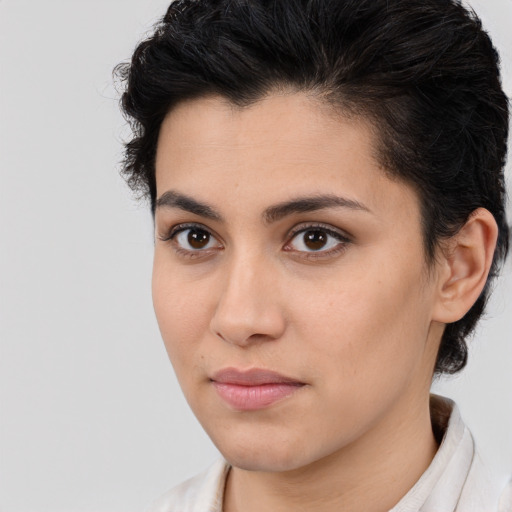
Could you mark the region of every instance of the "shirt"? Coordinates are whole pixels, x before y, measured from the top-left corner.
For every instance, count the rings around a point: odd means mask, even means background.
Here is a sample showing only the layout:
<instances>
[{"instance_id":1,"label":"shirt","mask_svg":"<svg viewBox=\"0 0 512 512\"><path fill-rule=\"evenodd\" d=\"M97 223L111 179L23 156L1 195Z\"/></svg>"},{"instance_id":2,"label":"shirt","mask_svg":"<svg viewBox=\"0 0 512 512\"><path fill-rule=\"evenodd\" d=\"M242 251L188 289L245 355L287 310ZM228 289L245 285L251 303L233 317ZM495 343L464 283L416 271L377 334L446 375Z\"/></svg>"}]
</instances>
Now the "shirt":
<instances>
[{"instance_id":1,"label":"shirt","mask_svg":"<svg viewBox=\"0 0 512 512\"><path fill-rule=\"evenodd\" d=\"M452 400L431 394L431 414L433 429L437 438L442 440L439 448L430 465L413 487L407 493L389 512L512 512L512 481L503 491L500 499L500 483L493 479L476 452L473 437L461 418L458 408ZM222 512L223 497L226 480L230 467L228 463L222 459L217 461L203 473L184 482L164 495L145 511L147 512Z\"/></svg>"}]
</instances>

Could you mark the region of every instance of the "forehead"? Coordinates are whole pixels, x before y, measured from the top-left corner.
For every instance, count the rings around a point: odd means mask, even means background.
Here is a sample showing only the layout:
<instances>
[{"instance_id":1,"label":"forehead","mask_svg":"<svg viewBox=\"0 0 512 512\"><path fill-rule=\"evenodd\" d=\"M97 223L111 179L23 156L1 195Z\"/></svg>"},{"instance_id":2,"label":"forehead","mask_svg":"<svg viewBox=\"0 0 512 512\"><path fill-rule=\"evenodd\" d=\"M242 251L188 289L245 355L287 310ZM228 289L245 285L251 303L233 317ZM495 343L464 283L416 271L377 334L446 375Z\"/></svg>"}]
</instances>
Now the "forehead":
<instances>
[{"instance_id":1,"label":"forehead","mask_svg":"<svg viewBox=\"0 0 512 512\"><path fill-rule=\"evenodd\" d=\"M364 204L382 214L402 204L402 212L409 210L409 218L418 214L418 201L415 193L408 185L389 179L375 157L376 139L372 125L361 118L349 118L334 114L318 100L301 93L270 95L249 107L239 108L220 97L209 97L182 102L167 115L161 127L158 143L156 161L157 197L171 189L202 199L210 203L219 200L224 208L246 212L253 207L263 210L270 203L276 203L292 197L316 194L335 193ZM229 204L224 203L229 193Z\"/></svg>"}]
</instances>

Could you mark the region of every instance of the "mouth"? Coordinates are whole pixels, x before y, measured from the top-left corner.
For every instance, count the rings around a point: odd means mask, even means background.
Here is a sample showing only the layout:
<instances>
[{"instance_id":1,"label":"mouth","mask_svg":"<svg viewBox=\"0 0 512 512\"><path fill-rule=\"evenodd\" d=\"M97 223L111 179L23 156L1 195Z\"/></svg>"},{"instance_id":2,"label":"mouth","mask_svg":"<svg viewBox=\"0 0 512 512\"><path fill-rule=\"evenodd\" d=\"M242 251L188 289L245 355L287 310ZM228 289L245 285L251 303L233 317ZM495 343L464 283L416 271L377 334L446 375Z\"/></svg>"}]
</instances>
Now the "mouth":
<instances>
[{"instance_id":1,"label":"mouth","mask_svg":"<svg viewBox=\"0 0 512 512\"><path fill-rule=\"evenodd\" d=\"M291 396L306 384L296 380L271 371L260 369L254 369L243 371L232 368L227 368L215 373L210 380L220 397L232 408L239 411L252 411L262 409Z\"/></svg>"}]
</instances>

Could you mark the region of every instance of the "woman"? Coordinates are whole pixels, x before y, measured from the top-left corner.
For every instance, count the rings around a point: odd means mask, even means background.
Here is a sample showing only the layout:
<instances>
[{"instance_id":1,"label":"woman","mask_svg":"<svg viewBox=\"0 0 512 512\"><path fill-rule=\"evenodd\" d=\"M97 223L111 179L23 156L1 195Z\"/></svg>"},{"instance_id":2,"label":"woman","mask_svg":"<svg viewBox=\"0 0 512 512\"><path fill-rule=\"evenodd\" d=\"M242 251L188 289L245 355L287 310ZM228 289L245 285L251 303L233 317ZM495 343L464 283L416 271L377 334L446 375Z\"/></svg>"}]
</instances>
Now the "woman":
<instances>
[{"instance_id":1,"label":"woman","mask_svg":"<svg viewBox=\"0 0 512 512\"><path fill-rule=\"evenodd\" d=\"M466 340L484 309L491 281L508 250L509 229L505 217L504 167L508 124L508 104L500 85L497 56L478 19L457 3L447 0L222 0L174 1L153 35L137 47L131 63L118 68L127 83L121 105L134 126L134 138L126 146L125 172L131 186L148 194L155 220L154 305L164 342L189 405L225 459L163 497L151 511L345 510L350 511L488 511L497 509L500 493L479 462L472 438L452 401L428 394L434 374L460 372L467 360Z\"/></svg>"}]
</instances>

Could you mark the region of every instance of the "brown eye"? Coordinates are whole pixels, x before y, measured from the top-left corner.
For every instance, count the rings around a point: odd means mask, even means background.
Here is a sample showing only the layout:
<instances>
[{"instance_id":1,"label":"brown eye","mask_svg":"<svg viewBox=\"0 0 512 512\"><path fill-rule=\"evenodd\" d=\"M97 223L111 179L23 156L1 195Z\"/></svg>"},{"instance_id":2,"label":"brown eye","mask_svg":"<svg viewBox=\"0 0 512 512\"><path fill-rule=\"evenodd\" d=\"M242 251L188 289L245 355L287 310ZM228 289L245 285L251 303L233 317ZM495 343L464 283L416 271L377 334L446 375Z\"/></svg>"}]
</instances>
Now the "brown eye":
<instances>
[{"instance_id":1,"label":"brown eye","mask_svg":"<svg viewBox=\"0 0 512 512\"><path fill-rule=\"evenodd\" d=\"M313 251L317 251L325 247L328 241L328 235L324 232L320 230L309 230L304 233L303 236L304 245L308 248Z\"/></svg>"},{"instance_id":2,"label":"brown eye","mask_svg":"<svg viewBox=\"0 0 512 512\"><path fill-rule=\"evenodd\" d=\"M177 246L184 250L192 252L197 251L202 251L210 249L221 248L222 246L219 242L208 230L192 226L193 227L182 228L174 235L171 238Z\"/></svg>"},{"instance_id":3,"label":"brown eye","mask_svg":"<svg viewBox=\"0 0 512 512\"><path fill-rule=\"evenodd\" d=\"M190 246L195 249L201 249L205 248L208 244L210 240L210 234L203 230L193 229L189 229L187 239Z\"/></svg>"},{"instance_id":4,"label":"brown eye","mask_svg":"<svg viewBox=\"0 0 512 512\"><path fill-rule=\"evenodd\" d=\"M304 253L318 253L328 255L334 250L345 246L350 243L350 239L342 233L332 228L320 226L310 226L295 232L289 243L285 246L285 250Z\"/></svg>"}]
</instances>

